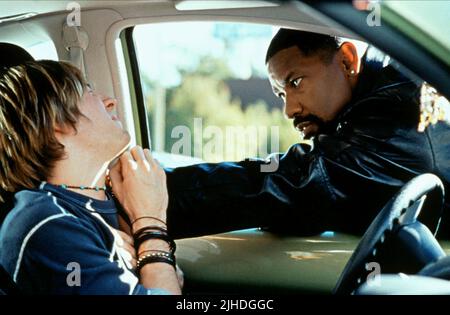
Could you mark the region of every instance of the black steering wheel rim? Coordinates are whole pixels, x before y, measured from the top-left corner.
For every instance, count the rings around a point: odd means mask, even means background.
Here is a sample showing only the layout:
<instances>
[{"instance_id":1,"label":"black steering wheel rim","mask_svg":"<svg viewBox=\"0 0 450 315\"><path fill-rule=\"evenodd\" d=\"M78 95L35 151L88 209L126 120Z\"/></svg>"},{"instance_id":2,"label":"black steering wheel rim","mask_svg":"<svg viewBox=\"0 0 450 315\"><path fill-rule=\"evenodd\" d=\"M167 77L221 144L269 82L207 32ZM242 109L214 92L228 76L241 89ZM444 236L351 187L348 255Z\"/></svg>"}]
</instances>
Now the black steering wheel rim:
<instances>
[{"instance_id":1,"label":"black steering wheel rim","mask_svg":"<svg viewBox=\"0 0 450 315\"><path fill-rule=\"evenodd\" d=\"M438 230L444 203L444 188L440 179L433 174L427 173L418 176L409 181L383 208L370 225L345 267L337 283L333 292L335 294L351 294L361 282L359 276L360 272L365 265L369 256L376 250L376 245L382 243L386 232L391 231L396 226L409 224L415 222L420 213L420 221L424 224L436 235Z\"/></svg>"}]
</instances>

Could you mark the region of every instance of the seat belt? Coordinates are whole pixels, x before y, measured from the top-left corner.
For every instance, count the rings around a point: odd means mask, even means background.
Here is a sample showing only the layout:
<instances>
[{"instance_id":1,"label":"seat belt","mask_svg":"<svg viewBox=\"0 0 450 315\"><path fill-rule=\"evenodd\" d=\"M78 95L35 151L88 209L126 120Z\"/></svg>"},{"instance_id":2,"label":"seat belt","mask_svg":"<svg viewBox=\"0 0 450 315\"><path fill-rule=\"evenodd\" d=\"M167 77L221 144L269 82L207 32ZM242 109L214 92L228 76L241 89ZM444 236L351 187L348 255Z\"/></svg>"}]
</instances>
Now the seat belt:
<instances>
[{"instance_id":1,"label":"seat belt","mask_svg":"<svg viewBox=\"0 0 450 315\"><path fill-rule=\"evenodd\" d=\"M63 27L63 38L65 47L69 52L69 57L72 64L79 68L82 73L88 82L88 76L84 60L84 53L88 46L89 40L88 34L79 26L70 26L65 23Z\"/></svg>"}]
</instances>

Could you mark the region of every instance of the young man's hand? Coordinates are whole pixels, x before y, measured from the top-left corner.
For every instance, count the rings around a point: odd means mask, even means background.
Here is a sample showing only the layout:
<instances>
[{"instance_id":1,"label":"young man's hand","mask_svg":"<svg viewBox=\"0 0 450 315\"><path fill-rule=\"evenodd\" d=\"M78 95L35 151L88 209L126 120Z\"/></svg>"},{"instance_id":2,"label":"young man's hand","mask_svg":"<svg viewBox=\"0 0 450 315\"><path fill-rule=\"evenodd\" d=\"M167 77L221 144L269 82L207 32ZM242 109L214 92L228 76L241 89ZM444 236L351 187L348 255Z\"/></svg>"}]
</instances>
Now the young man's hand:
<instances>
[{"instance_id":1,"label":"young man's hand","mask_svg":"<svg viewBox=\"0 0 450 315\"><path fill-rule=\"evenodd\" d=\"M119 162L110 171L110 177L113 191L132 223L132 233L136 233L140 229L154 229L156 224L164 231L167 227L165 223L168 203L168 196L166 184L166 176L164 171L157 162L153 159L149 150L136 146L121 156ZM181 270L172 266L173 261L167 261L168 263L154 261L154 263L144 264L139 270L139 280L142 285L148 288L154 287L164 289L173 294L181 294L181 287L183 283L183 278ZM172 245L166 240L157 237L145 240L140 244L135 255L140 260L146 252L158 251L168 252L173 250ZM122 236L131 242L126 235Z\"/></svg>"},{"instance_id":2,"label":"young man's hand","mask_svg":"<svg viewBox=\"0 0 450 315\"><path fill-rule=\"evenodd\" d=\"M166 184L166 176L164 171L158 163L153 158L149 150L136 146L131 149L130 152L124 152L120 158L119 162L111 169L110 175L113 191L122 206L132 222L139 218L147 216L154 217L162 221L166 222L166 212L168 204L168 196Z\"/></svg>"}]
</instances>

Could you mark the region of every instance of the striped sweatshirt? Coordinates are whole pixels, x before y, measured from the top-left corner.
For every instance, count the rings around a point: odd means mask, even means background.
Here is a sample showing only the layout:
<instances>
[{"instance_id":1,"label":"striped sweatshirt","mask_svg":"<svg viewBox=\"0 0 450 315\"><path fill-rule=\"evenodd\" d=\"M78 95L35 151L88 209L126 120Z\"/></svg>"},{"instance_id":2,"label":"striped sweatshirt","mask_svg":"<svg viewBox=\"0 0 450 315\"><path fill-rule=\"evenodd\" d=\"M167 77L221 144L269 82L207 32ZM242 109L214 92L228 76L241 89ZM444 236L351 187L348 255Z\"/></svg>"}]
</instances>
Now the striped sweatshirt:
<instances>
[{"instance_id":1,"label":"striped sweatshirt","mask_svg":"<svg viewBox=\"0 0 450 315\"><path fill-rule=\"evenodd\" d=\"M0 263L10 275L19 288L26 294L81 294L122 295L135 294L139 295L156 294L168 294L165 290L156 288L150 289L138 284L138 278L126 258L126 252L119 246L118 235L113 228L118 229L117 209L111 197L107 200L101 201L43 182L37 190L23 190L15 194L15 205L3 222L0 229Z\"/></svg>"}]
</instances>

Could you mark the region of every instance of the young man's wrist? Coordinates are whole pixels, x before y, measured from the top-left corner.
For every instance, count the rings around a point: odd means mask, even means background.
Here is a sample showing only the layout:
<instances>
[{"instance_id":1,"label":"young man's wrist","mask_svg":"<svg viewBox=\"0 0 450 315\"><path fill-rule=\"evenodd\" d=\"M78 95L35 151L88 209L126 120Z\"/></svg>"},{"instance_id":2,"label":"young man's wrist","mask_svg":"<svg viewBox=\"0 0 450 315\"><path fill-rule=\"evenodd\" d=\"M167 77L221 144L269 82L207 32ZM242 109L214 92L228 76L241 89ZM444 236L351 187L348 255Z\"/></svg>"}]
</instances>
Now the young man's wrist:
<instances>
[{"instance_id":1,"label":"young man's wrist","mask_svg":"<svg viewBox=\"0 0 450 315\"><path fill-rule=\"evenodd\" d=\"M150 226L157 226L162 228L167 229L167 226L165 222L165 218L147 217L143 215L143 216L135 218L137 219L132 220L132 226L131 226L133 234L137 231L145 227Z\"/></svg>"},{"instance_id":2,"label":"young man's wrist","mask_svg":"<svg viewBox=\"0 0 450 315\"><path fill-rule=\"evenodd\" d=\"M138 257L143 254L147 251L161 251L170 252L170 246L166 241L158 239L152 239L144 242L140 245L136 253Z\"/></svg>"}]
</instances>

